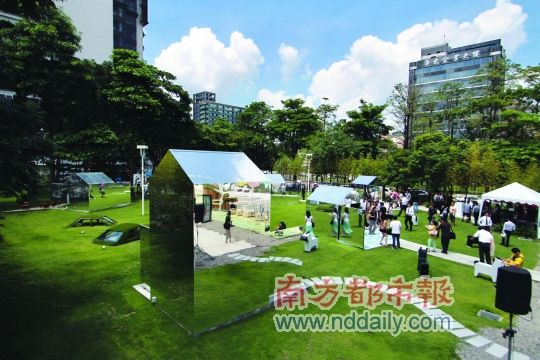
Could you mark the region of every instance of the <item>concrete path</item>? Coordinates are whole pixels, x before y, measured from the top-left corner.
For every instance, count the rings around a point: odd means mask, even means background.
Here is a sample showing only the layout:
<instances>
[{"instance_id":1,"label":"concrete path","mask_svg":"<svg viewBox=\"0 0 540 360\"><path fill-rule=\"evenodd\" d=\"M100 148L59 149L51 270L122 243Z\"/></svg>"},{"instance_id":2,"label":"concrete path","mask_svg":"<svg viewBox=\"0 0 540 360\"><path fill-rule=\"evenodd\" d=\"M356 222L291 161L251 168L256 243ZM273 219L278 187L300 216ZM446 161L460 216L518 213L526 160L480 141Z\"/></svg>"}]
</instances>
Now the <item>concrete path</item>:
<instances>
[{"instance_id":1,"label":"concrete path","mask_svg":"<svg viewBox=\"0 0 540 360\"><path fill-rule=\"evenodd\" d=\"M442 254L439 249L439 252L429 252L429 256L431 256L444 259L473 267L475 262L479 258L463 254L450 252L447 254ZM410 250L417 252L420 247L426 248L421 244L420 244L402 239L400 239L400 243L402 248ZM533 270L527 269L531 274L532 280L535 281L540 282L540 271Z\"/></svg>"}]
</instances>

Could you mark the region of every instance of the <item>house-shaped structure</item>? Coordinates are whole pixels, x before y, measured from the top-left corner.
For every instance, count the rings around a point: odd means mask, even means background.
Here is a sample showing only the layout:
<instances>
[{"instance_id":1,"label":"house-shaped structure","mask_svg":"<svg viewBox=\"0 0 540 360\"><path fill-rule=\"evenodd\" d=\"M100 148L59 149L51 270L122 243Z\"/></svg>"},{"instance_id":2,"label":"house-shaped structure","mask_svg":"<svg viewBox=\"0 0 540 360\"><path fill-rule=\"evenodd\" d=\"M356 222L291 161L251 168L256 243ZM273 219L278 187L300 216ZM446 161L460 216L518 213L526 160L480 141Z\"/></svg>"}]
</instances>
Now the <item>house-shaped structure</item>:
<instances>
[{"instance_id":1,"label":"house-shaped structure","mask_svg":"<svg viewBox=\"0 0 540 360\"><path fill-rule=\"evenodd\" d=\"M194 295L195 254L194 249L198 248L199 229L195 228L194 213L196 200L195 185L218 184L244 182L264 182L268 180L262 172L243 152L228 152L169 149L154 171L151 186L150 217L150 227L148 232L141 235L141 276L144 283L149 287L152 297L156 297L161 304L180 301L187 306L193 305Z\"/></svg>"}]
</instances>

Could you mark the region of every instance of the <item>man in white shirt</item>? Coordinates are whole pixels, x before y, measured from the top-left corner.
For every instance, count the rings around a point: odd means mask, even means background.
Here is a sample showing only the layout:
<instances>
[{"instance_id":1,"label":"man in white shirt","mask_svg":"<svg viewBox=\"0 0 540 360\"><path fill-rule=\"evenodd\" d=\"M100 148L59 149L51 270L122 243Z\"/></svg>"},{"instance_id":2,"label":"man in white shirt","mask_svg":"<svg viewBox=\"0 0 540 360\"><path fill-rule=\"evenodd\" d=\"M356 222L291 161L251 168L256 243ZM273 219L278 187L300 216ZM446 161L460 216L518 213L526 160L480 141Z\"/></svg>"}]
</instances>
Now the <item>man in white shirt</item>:
<instances>
[{"instance_id":1,"label":"man in white shirt","mask_svg":"<svg viewBox=\"0 0 540 360\"><path fill-rule=\"evenodd\" d=\"M478 221L478 226L485 228L486 228L487 232L491 230L492 223L491 214L489 213L487 213L481 217L480 218Z\"/></svg>"},{"instance_id":2,"label":"man in white shirt","mask_svg":"<svg viewBox=\"0 0 540 360\"><path fill-rule=\"evenodd\" d=\"M506 235L502 238L502 242L501 244L507 247L509 246L511 233L512 234L516 229L516 225L509 219L503 224L502 232Z\"/></svg>"},{"instance_id":3,"label":"man in white shirt","mask_svg":"<svg viewBox=\"0 0 540 360\"><path fill-rule=\"evenodd\" d=\"M395 249L400 249L400 234L401 224L399 220L397 220L397 216L394 215L392 220L389 225L391 229L392 241L392 248Z\"/></svg>"},{"instance_id":4,"label":"man in white shirt","mask_svg":"<svg viewBox=\"0 0 540 360\"><path fill-rule=\"evenodd\" d=\"M408 205L405 214L405 224L406 230L412 231L413 229L413 216L415 215L414 210L414 209L411 203L408 203Z\"/></svg>"},{"instance_id":5,"label":"man in white shirt","mask_svg":"<svg viewBox=\"0 0 540 360\"><path fill-rule=\"evenodd\" d=\"M491 247L494 246L494 240L493 235L484 227L482 227L472 236L478 239L479 245L479 254L480 262L486 262L487 264L491 264Z\"/></svg>"},{"instance_id":6,"label":"man in white shirt","mask_svg":"<svg viewBox=\"0 0 540 360\"><path fill-rule=\"evenodd\" d=\"M409 199L403 194L401 194L401 199L400 210L397 216L399 217L403 211L406 211L408 203L409 203Z\"/></svg>"}]
</instances>

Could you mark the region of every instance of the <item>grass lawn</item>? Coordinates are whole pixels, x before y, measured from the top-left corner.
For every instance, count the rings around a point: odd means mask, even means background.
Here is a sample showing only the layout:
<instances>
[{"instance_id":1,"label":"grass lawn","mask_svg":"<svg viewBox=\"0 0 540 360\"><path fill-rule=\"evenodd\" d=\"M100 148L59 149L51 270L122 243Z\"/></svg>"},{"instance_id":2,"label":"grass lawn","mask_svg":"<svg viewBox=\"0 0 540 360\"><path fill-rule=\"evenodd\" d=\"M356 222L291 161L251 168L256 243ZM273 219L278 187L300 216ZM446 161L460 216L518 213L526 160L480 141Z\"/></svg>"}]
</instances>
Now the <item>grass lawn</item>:
<instances>
[{"instance_id":1,"label":"grass lawn","mask_svg":"<svg viewBox=\"0 0 540 360\"><path fill-rule=\"evenodd\" d=\"M300 201L301 197L293 196L272 195L271 204L271 224L270 222L271 229L276 229L280 221L284 221L288 228L297 226L304 225L304 219L306 208L306 202Z\"/></svg>"},{"instance_id":2,"label":"grass lawn","mask_svg":"<svg viewBox=\"0 0 540 360\"><path fill-rule=\"evenodd\" d=\"M510 250L513 247L517 247L522 251L525 256L525 260L524 267L533 270L537 263L538 259L537 255L540 250L540 240L520 240L518 236L512 235L510 247L507 248L500 245L501 237L499 233L494 233L495 241L496 245L495 250L495 256L503 258L509 258L512 254ZM478 247L470 248L466 246L466 240L468 235L473 235L477 229L472 223L463 222L458 218L456 221L456 226L453 226L453 230L456 234L456 239L450 241L449 252L454 252L479 257ZM402 230L402 238L411 241L427 246L428 233L425 227L427 224L427 213L422 211L418 212L419 225L413 227L413 231ZM441 248L440 238L435 241L439 252ZM402 223L404 230L404 213L399 219Z\"/></svg>"},{"instance_id":3,"label":"grass lawn","mask_svg":"<svg viewBox=\"0 0 540 360\"><path fill-rule=\"evenodd\" d=\"M346 359L358 358L403 359L453 359L457 338L447 333L403 333L395 338L388 333L276 332L272 315L287 312L272 310L194 340L130 287L140 281L140 242L104 248L91 242L106 227L70 228L66 227L80 215L73 211L50 210L45 211L7 214L1 232L5 239L0 241L0 312L4 334L0 339L3 358L86 359L155 359L168 358L191 359ZM322 230L318 234L321 249L313 253L304 253L302 243L295 241L271 248L265 256L297 257L303 261L303 267L281 264L238 263L197 272L199 290L196 296L201 305L209 304L201 324L188 324L191 328L203 327L225 320L244 310L266 303L274 276L290 271L304 277L365 275L374 281L388 281L390 277L402 274L409 282L417 277L415 253L407 250L398 251L382 248L366 251L339 244ZM430 266L432 276L449 275L454 286L455 304L442 309L473 330L488 326L504 327L507 322L497 323L475 316L479 309L484 309L501 314L494 306L495 291L490 280L472 277L472 268L431 257ZM283 219L290 226L302 224L305 208L296 198L285 197L274 203L272 221ZM127 207L99 212L118 221L148 224L148 216L140 216L140 202ZM343 299L327 313L348 313L351 309ZM409 305L395 312L406 314L421 313L416 308ZM323 313L312 306L301 313ZM372 312L377 313L390 307L381 305ZM457 252L458 246L454 242L449 250ZM414 232L423 240L424 230Z\"/></svg>"}]
</instances>

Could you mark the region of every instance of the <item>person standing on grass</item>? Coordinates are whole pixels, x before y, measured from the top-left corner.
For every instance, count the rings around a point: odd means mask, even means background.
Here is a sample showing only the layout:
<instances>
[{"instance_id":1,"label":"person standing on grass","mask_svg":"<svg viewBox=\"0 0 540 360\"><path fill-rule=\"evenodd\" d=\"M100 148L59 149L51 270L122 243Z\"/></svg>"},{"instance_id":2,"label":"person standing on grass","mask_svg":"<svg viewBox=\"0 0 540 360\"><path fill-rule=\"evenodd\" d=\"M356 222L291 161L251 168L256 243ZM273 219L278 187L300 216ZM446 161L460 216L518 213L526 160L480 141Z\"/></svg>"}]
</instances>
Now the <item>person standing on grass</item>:
<instances>
[{"instance_id":1,"label":"person standing on grass","mask_svg":"<svg viewBox=\"0 0 540 360\"><path fill-rule=\"evenodd\" d=\"M501 245L508 247L509 247L510 243L510 237L512 233L516 230L516 225L509 219L504 222L503 226L502 231L505 236L503 238L502 236L502 241Z\"/></svg>"},{"instance_id":2,"label":"person standing on grass","mask_svg":"<svg viewBox=\"0 0 540 360\"><path fill-rule=\"evenodd\" d=\"M309 210L307 212L306 210L305 221L305 232L308 232L314 235L313 229L314 225L314 222L311 214Z\"/></svg>"},{"instance_id":3,"label":"person standing on grass","mask_svg":"<svg viewBox=\"0 0 540 360\"><path fill-rule=\"evenodd\" d=\"M409 203L409 199L404 195L406 194L401 194L401 201L400 210L398 214L397 213L397 217L399 217L403 211L406 211L408 203Z\"/></svg>"},{"instance_id":4,"label":"person standing on grass","mask_svg":"<svg viewBox=\"0 0 540 360\"><path fill-rule=\"evenodd\" d=\"M228 243L232 242L231 231L232 224L231 215L231 211L227 211L226 217L225 219L224 226L226 238L225 237L226 243Z\"/></svg>"},{"instance_id":5,"label":"person standing on grass","mask_svg":"<svg viewBox=\"0 0 540 360\"><path fill-rule=\"evenodd\" d=\"M389 225L387 216L385 214L384 217L381 218L379 226L379 229L381 233L381 236L380 245L387 247L387 237L388 235L387 230ZM383 243L384 241L384 245Z\"/></svg>"},{"instance_id":6,"label":"person standing on grass","mask_svg":"<svg viewBox=\"0 0 540 360\"><path fill-rule=\"evenodd\" d=\"M463 212L462 218L462 222L466 221L465 220L466 218L467 222L470 222L471 215L471 211L472 207L470 203L466 201L466 202L463 203L462 208L462 214Z\"/></svg>"},{"instance_id":7,"label":"person standing on grass","mask_svg":"<svg viewBox=\"0 0 540 360\"><path fill-rule=\"evenodd\" d=\"M451 225L443 219L441 219L440 223L437 227L437 230L440 231L441 237L441 243L442 251L440 251L444 254L448 254L448 250L453 231Z\"/></svg>"},{"instance_id":8,"label":"person standing on grass","mask_svg":"<svg viewBox=\"0 0 540 360\"><path fill-rule=\"evenodd\" d=\"M338 235L338 224L339 220L336 207L334 208L332 213L329 215L331 215L331 219L330 223L333 237Z\"/></svg>"},{"instance_id":9,"label":"person standing on grass","mask_svg":"<svg viewBox=\"0 0 540 360\"><path fill-rule=\"evenodd\" d=\"M472 211L472 215L474 219L474 225L477 226L478 226L478 220L480 211L480 207L477 202L474 202L473 204Z\"/></svg>"},{"instance_id":10,"label":"person standing on grass","mask_svg":"<svg viewBox=\"0 0 540 360\"><path fill-rule=\"evenodd\" d=\"M449 208L449 218L452 225L453 226L457 225L455 223L457 208L455 204L455 202L452 202L450 207Z\"/></svg>"},{"instance_id":11,"label":"person standing on grass","mask_svg":"<svg viewBox=\"0 0 540 360\"><path fill-rule=\"evenodd\" d=\"M400 238L401 224L397 216L394 215L392 220L389 225L391 229L392 241L392 248L395 249L400 249Z\"/></svg>"},{"instance_id":12,"label":"person standing on grass","mask_svg":"<svg viewBox=\"0 0 540 360\"><path fill-rule=\"evenodd\" d=\"M405 224L406 230L412 231L413 229L413 220L412 220L415 214L414 211L414 209L411 203L408 203L408 204L405 215Z\"/></svg>"},{"instance_id":13,"label":"person standing on grass","mask_svg":"<svg viewBox=\"0 0 540 360\"><path fill-rule=\"evenodd\" d=\"M435 209L433 202L432 204L431 202L430 205L427 211L428 219L428 223L431 223L434 219L435 221L435 216L437 213L436 207Z\"/></svg>"},{"instance_id":14,"label":"person standing on grass","mask_svg":"<svg viewBox=\"0 0 540 360\"><path fill-rule=\"evenodd\" d=\"M428 238L427 245L428 251L435 252L437 251L436 245L435 241L439 234L438 230L437 229L438 223L435 221L431 221L429 225L426 226L428 233Z\"/></svg>"},{"instance_id":15,"label":"person standing on grass","mask_svg":"<svg viewBox=\"0 0 540 360\"><path fill-rule=\"evenodd\" d=\"M349 213L349 209L346 207L342 216L342 225L344 236L348 236L347 237L351 236L353 232L351 226L350 227Z\"/></svg>"},{"instance_id":16,"label":"person standing on grass","mask_svg":"<svg viewBox=\"0 0 540 360\"><path fill-rule=\"evenodd\" d=\"M491 228L493 224L491 217L491 214L488 212L478 220L478 225L485 228L487 231L491 231Z\"/></svg>"},{"instance_id":17,"label":"person standing on grass","mask_svg":"<svg viewBox=\"0 0 540 360\"><path fill-rule=\"evenodd\" d=\"M482 227L472 236L478 239L479 245L479 256L480 262L486 263L491 265L491 249L494 244L494 240L493 235L484 227Z\"/></svg>"}]
</instances>

